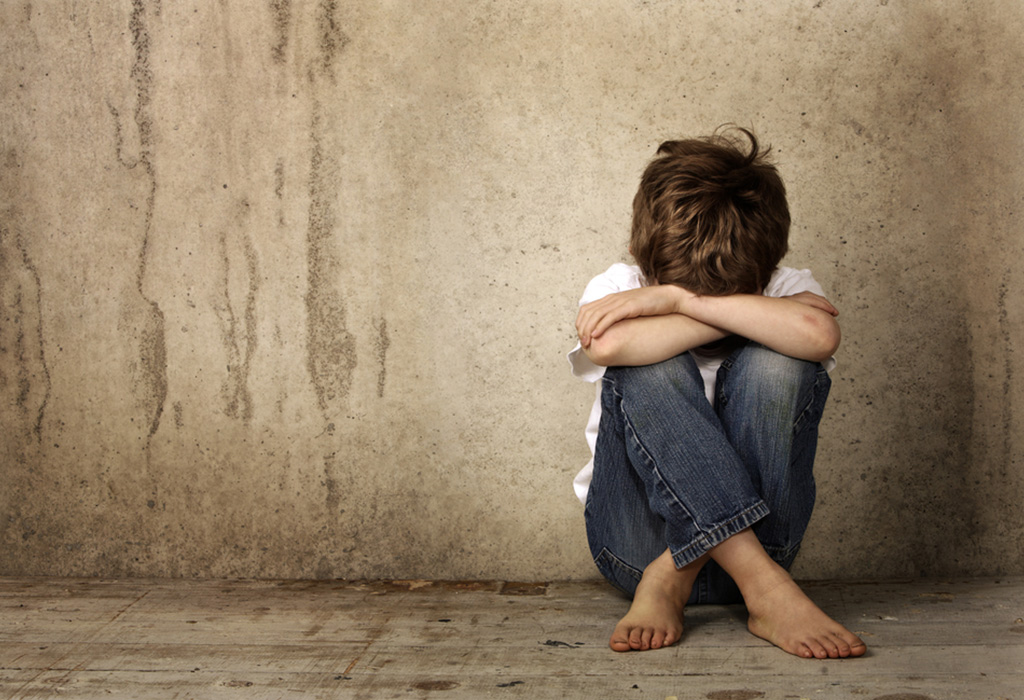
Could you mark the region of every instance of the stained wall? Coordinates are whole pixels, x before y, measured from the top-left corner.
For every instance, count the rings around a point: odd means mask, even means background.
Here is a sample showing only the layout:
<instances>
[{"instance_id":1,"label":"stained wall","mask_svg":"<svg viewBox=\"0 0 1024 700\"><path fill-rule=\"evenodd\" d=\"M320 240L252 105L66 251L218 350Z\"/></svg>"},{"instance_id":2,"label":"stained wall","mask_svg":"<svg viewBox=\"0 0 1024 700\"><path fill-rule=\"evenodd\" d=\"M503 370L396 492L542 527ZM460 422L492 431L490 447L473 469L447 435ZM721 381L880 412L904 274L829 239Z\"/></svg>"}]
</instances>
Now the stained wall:
<instances>
[{"instance_id":1,"label":"stained wall","mask_svg":"<svg viewBox=\"0 0 1024 700\"><path fill-rule=\"evenodd\" d=\"M53 0L0 5L0 471L0 574L205 577L496 578L526 580L594 577L570 478L588 457L582 432L593 389L570 377L564 355L572 345L576 300L589 278L624 256L629 208L639 173L661 139L706 133L726 121L748 126L770 142L789 189L794 222L788 265L812 268L840 310L844 336L818 459L819 505L796 573L809 579L1024 572L1021 351L1022 80L1024 10L1016 0L839 2L473 1L364 2L282 0L198 2Z\"/></svg>"}]
</instances>

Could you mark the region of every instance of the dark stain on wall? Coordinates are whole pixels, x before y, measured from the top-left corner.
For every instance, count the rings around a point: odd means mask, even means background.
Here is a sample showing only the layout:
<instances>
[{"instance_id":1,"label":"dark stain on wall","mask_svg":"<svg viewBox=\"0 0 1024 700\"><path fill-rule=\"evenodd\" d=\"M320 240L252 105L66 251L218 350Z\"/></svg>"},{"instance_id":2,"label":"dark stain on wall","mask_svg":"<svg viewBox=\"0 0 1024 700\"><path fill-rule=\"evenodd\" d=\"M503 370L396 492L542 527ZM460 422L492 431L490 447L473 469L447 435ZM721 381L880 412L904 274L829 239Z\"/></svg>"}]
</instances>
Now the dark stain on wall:
<instances>
[{"instance_id":1,"label":"dark stain on wall","mask_svg":"<svg viewBox=\"0 0 1024 700\"><path fill-rule=\"evenodd\" d=\"M286 226L286 222L283 205L284 200L285 178L285 167L283 158L279 158L275 164L274 177L274 192L278 205L277 213L278 225L283 228Z\"/></svg>"},{"instance_id":2,"label":"dark stain on wall","mask_svg":"<svg viewBox=\"0 0 1024 700\"><path fill-rule=\"evenodd\" d=\"M272 15L275 41L271 53L274 63L283 64L287 62L287 50L289 39L289 33L291 21L291 0L270 0L269 4Z\"/></svg>"},{"instance_id":3,"label":"dark stain on wall","mask_svg":"<svg viewBox=\"0 0 1024 700\"><path fill-rule=\"evenodd\" d=\"M324 484L326 492L326 502L328 518L329 523L328 527L333 533L335 518L340 513L341 499L341 495L338 482L334 477L336 454L330 453L324 457Z\"/></svg>"},{"instance_id":4,"label":"dark stain on wall","mask_svg":"<svg viewBox=\"0 0 1024 700\"><path fill-rule=\"evenodd\" d=\"M4 312L0 326L0 356L13 355L16 370L14 378L6 376L3 369L7 362L0 366L0 390L13 389L14 405L25 422L29 425L37 443L42 442L42 426L51 392L51 379L45 352L40 276L25 247L20 235L10 229L8 222L16 218L14 211L4 211L0 224L0 299L3 303Z\"/></svg>"},{"instance_id":5,"label":"dark stain on wall","mask_svg":"<svg viewBox=\"0 0 1024 700\"><path fill-rule=\"evenodd\" d=\"M337 469L337 455L334 451L325 455L323 459L323 477L321 482L325 492L326 520L321 530L323 539L332 549L338 541L338 524L345 511L342 507L342 488L336 477ZM322 556L317 563L313 574L314 578L321 580L335 578L337 574L332 564L332 556ZM333 423L326 432L332 432Z\"/></svg>"},{"instance_id":6,"label":"dark stain on wall","mask_svg":"<svg viewBox=\"0 0 1024 700\"><path fill-rule=\"evenodd\" d=\"M318 36L319 64L318 68L322 75L334 79L334 65L336 57L343 51L350 41L349 37L340 29L337 20L337 0L321 0L317 6L316 17L316 23Z\"/></svg>"},{"instance_id":7,"label":"dark stain on wall","mask_svg":"<svg viewBox=\"0 0 1024 700\"><path fill-rule=\"evenodd\" d=\"M129 159L125 157L125 145L123 129L120 114L116 107L108 101L107 106L114 120L115 138L115 150L116 158L119 164L127 169L133 169L138 166L138 158Z\"/></svg>"},{"instance_id":8,"label":"dark stain on wall","mask_svg":"<svg viewBox=\"0 0 1024 700\"><path fill-rule=\"evenodd\" d=\"M222 279L223 293L223 302L215 308L220 321L222 340L228 357L227 374L222 390L226 405L225 411L228 416L242 419L246 424L251 420L253 407L252 396L248 386L252 360L259 340L256 331L256 300L259 287L258 263L255 249L248 228L249 211L250 207L248 201L243 200L238 204L233 220L241 222L241 232L238 237L242 255L239 261L244 269L246 289L245 308L241 315L235 312L231 298L233 258L239 257L231 252L228 230L223 230L219 237L220 255L223 265Z\"/></svg>"},{"instance_id":9,"label":"dark stain on wall","mask_svg":"<svg viewBox=\"0 0 1024 700\"><path fill-rule=\"evenodd\" d=\"M1003 371L1001 392L1003 397L1000 403L1001 408L1002 454L1000 459L996 460L1001 478L1005 479L1008 475L1007 471L1013 460L1013 425L1014 407L1012 402L1014 381L1013 376L1014 363L1013 358L1014 342L1008 317L1007 304L1010 272L1008 269L1004 274L999 287L997 300L998 312L998 328L1002 346Z\"/></svg>"},{"instance_id":10,"label":"dark stain on wall","mask_svg":"<svg viewBox=\"0 0 1024 700\"><path fill-rule=\"evenodd\" d=\"M314 107L311 137L312 144L309 183L309 208L307 234L307 260L308 288L305 298L307 317L308 370L316 392L320 409L326 411L330 403L348 395L356 362L355 340L346 328L346 304L334 285L340 274L340 266L332 241L336 223L335 198L340 176L340 169L335 158L323 145L325 134L322 118L323 107L317 102Z\"/></svg>"},{"instance_id":11,"label":"dark stain on wall","mask_svg":"<svg viewBox=\"0 0 1024 700\"><path fill-rule=\"evenodd\" d=\"M275 165L274 177L275 187L274 192L275 196L278 200L282 200L283 198L285 182L285 174L284 159L279 157Z\"/></svg>"},{"instance_id":12,"label":"dark stain on wall","mask_svg":"<svg viewBox=\"0 0 1024 700\"><path fill-rule=\"evenodd\" d=\"M135 122L138 130L141 147L140 161L152 170L151 149L153 143L151 110L151 91L153 80L153 75L150 64L151 39L146 20L145 0L133 0L132 10L129 22L129 28L132 38L134 57L130 75L136 87L137 97L135 112Z\"/></svg>"},{"instance_id":13,"label":"dark stain on wall","mask_svg":"<svg viewBox=\"0 0 1024 700\"><path fill-rule=\"evenodd\" d=\"M153 75L150 63L151 39L147 23L146 1L133 0L129 26L134 54L131 77L136 87L136 100L134 119L139 136L140 152L135 167L141 167L146 180L147 192L144 214L144 225L136 275L136 289L140 303L130 305L129 318L124 319L135 331L139 347L137 387L149 409L147 446L159 427L167 395L167 364L164 313L156 302L147 297L144 287L154 217L157 183L152 151L154 144L151 94ZM159 2L154 2L155 13L159 14ZM124 163L123 155L118 155L119 160Z\"/></svg>"},{"instance_id":14,"label":"dark stain on wall","mask_svg":"<svg viewBox=\"0 0 1024 700\"><path fill-rule=\"evenodd\" d=\"M382 317L375 324L377 331L376 348L376 352L379 365L377 385L377 389L378 397L382 398L384 396L387 373L386 356L390 343L386 319Z\"/></svg>"}]
</instances>

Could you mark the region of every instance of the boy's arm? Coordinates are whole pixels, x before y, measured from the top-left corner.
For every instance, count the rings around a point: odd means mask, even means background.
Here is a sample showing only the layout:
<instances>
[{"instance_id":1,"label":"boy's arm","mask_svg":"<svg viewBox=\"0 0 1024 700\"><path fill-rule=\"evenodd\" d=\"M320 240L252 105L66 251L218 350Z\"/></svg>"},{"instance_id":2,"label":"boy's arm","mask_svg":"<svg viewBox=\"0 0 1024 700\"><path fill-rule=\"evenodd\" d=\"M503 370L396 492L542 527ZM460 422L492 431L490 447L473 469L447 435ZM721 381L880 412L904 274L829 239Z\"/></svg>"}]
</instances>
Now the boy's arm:
<instances>
[{"instance_id":1,"label":"boy's arm","mask_svg":"<svg viewBox=\"0 0 1024 700\"><path fill-rule=\"evenodd\" d=\"M658 285L610 294L595 301L581 306L576 321L576 328L582 349L592 362L601 366L637 366L657 363L686 351L726 337L729 333L678 312L678 307L681 288L670 285Z\"/></svg>"},{"instance_id":2,"label":"boy's arm","mask_svg":"<svg viewBox=\"0 0 1024 700\"><path fill-rule=\"evenodd\" d=\"M652 364L732 334L739 335L763 344L781 353L802 359L822 362L833 354L840 341L839 327L834 317L839 313L825 298L807 291L788 297L776 298L753 295L735 295L722 297L700 296L674 285L657 285L610 295L581 307L576 324L582 349L594 363L603 366Z\"/></svg>"},{"instance_id":3,"label":"boy's arm","mask_svg":"<svg viewBox=\"0 0 1024 700\"><path fill-rule=\"evenodd\" d=\"M839 312L825 298L811 292L806 291L789 297L769 297L758 295L736 295L719 297L689 295L686 300L683 313L699 320L713 320L718 327L762 344L784 355L815 362L824 362L834 354L841 340L840 328L836 318Z\"/></svg>"}]
</instances>

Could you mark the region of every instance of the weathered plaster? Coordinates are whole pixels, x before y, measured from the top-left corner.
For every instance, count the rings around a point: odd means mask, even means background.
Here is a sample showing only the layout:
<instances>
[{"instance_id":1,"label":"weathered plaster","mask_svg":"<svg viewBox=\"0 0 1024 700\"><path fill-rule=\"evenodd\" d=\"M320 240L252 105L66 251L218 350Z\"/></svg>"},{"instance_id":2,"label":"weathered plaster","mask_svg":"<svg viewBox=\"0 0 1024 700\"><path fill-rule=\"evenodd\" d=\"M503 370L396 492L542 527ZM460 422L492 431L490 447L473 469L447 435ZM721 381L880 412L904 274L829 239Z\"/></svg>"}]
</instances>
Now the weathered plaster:
<instances>
[{"instance_id":1,"label":"weathered plaster","mask_svg":"<svg viewBox=\"0 0 1024 700\"><path fill-rule=\"evenodd\" d=\"M1018 80L1024 12L1018 2L678 2L588 1L360 3L325 0L185 4L138 0L99 4L57 0L0 7L0 444L0 574L296 577L575 578L595 576L569 481L588 456L582 432L593 389L571 378L563 355L572 346L575 303L588 279L624 256L629 207L639 173L660 141L737 121L770 141L789 189L794 222L788 265L811 267L841 311L844 338L818 459L819 505L796 572L810 578L1024 572L1020 289L1024 278L1021 232L1024 85Z\"/></svg>"}]
</instances>

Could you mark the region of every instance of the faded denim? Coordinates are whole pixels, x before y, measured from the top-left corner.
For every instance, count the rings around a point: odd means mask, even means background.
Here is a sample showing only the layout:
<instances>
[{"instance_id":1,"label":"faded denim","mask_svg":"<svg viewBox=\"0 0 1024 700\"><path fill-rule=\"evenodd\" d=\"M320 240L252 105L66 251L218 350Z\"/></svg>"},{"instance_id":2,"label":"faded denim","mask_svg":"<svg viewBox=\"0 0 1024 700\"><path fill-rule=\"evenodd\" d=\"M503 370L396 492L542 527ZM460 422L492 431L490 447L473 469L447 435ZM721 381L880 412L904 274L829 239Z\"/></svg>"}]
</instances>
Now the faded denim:
<instances>
[{"instance_id":1,"label":"faded denim","mask_svg":"<svg viewBox=\"0 0 1024 700\"><path fill-rule=\"evenodd\" d=\"M595 453L594 473L585 508L588 538L597 568L615 586L632 596L646 565L669 548L677 567L687 565L729 537L751 526L772 559L788 569L798 552L815 501L815 484L812 470L818 435L818 427L831 383L821 364L789 358L751 341L731 354L718 369L714 407L707 401L700 373L689 352L655 365L608 368L603 379L601 421ZM735 583L712 561L699 575L689 603L731 603L740 600Z\"/></svg>"}]
</instances>

